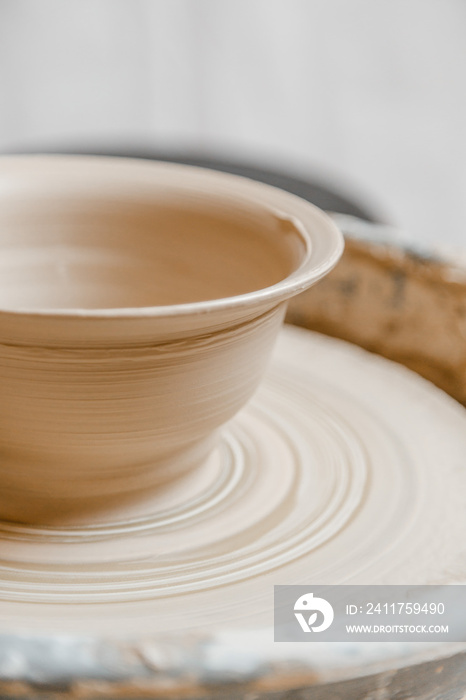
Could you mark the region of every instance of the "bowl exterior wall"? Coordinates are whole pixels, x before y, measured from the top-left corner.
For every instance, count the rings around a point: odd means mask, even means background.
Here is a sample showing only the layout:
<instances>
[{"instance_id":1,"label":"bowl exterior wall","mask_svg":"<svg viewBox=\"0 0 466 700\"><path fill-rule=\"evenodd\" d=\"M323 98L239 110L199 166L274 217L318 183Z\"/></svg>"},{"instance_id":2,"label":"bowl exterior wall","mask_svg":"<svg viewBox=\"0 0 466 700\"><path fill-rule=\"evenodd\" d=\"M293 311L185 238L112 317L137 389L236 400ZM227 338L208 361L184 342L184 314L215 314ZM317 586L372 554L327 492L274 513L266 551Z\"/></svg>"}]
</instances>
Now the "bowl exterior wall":
<instances>
[{"instance_id":1,"label":"bowl exterior wall","mask_svg":"<svg viewBox=\"0 0 466 700\"><path fill-rule=\"evenodd\" d=\"M52 520L58 515L88 506L97 508L103 500L156 487L168 480L177 478L203 461L212 448L217 429L234 416L254 392L262 376L285 313L286 304L282 303L268 311L228 329L167 343L154 338L153 343L120 348L114 346L82 349L0 346L0 392L3 398L0 408L0 480L2 484L0 499L0 518L34 522Z\"/></svg>"}]
</instances>

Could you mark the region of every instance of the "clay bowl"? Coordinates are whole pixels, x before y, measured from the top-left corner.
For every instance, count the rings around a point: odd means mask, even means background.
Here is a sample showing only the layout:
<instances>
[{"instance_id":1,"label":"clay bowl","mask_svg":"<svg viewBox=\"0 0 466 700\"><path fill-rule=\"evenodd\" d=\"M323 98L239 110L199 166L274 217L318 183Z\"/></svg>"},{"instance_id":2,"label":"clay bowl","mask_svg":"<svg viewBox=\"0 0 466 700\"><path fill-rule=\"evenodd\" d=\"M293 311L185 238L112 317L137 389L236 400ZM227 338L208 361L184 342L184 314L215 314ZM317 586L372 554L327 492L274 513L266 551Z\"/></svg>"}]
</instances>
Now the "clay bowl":
<instances>
[{"instance_id":1,"label":"clay bowl","mask_svg":"<svg viewBox=\"0 0 466 700\"><path fill-rule=\"evenodd\" d=\"M193 470L209 456L219 428L241 408L257 387L284 316L287 300L319 280L335 265L343 250L342 237L332 222L315 207L288 193L241 178L184 166L108 158L32 156L0 158L0 397L0 518L24 522L47 523L104 507L116 499L130 499Z\"/></svg>"}]
</instances>

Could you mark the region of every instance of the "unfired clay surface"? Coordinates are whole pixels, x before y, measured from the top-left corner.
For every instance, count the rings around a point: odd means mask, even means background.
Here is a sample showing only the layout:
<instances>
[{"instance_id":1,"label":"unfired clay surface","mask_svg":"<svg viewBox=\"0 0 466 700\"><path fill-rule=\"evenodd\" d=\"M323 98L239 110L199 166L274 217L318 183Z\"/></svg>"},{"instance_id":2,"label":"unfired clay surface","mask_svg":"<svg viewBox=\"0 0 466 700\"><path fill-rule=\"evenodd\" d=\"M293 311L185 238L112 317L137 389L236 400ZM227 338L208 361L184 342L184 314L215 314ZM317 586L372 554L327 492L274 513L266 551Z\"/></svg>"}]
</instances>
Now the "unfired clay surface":
<instances>
[{"instance_id":1,"label":"unfired clay surface","mask_svg":"<svg viewBox=\"0 0 466 700\"><path fill-rule=\"evenodd\" d=\"M118 506L98 519L63 527L39 527L1 523L0 618L3 631L49 631L142 639L146 635L215 634L227 630L256 629L272 625L272 586L281 583L464 583L466 567L462 554L466 523L464 454L466 450L466 413L460 405L410 371L350 345L287 326L280 340L264 385L244 410L223 430L221 443L195 479L181 481L135 505Z\"/></svg>"},{"instance_id":2,"label":"unfired clay surface","mask_svg":"<svg viewBox=\"0 0 466 700\"><path fill-rule=\"evenodd\" d=\"M115 159L67 157L0 158L0 395L0 518L12 521L47 524L72 523L125 502L137 501L145 492L182 477L202 464L216 442L216 430L236 413L253 393L262 377L289 298L321 278L337 262L343 247L342 237L332 222L311 205L288 194L248 180L189 167Z\"/></svg>"},{"instance_id":3,"label":"unfired clay surface","mask_svg":"<svg viewBox=\"0 0 466 700\"><path fill-rule=\"evenodd\" d=\"M396 247L393 242L377 242L377 230L356 220L346 241L345 252L337 268L311 292L299 295L290 302L288 318L289 322L347 340L409 367L434 383L462 403L466 405L466 278L464 266L431 254ZM374 239L370 242L355 237L361 229L363 234L367 228Z\"/></svg>"}]
</instances>

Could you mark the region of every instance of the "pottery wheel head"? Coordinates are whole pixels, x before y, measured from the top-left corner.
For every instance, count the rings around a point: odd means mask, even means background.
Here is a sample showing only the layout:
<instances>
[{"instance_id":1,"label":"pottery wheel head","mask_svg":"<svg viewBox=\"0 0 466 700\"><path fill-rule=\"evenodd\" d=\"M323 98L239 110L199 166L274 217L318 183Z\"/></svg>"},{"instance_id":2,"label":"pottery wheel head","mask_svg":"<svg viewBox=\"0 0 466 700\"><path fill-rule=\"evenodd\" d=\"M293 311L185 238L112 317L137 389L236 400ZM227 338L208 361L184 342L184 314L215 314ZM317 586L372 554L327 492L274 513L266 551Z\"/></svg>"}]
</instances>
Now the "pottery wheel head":
<instances>
[{"instance_id":1,"label":"pottery wheel head","mask_svg":"<svg viewBox=\"0 0 466 700\"><path fill-rule=\"evenodd\" d=\"M112 507L92 521L85 519L59 528L1 524L0 613L5 630L34 629L130 636L159 633L266 627L272 624L271 596L274 583L444 583L465 578L458 554L462 547L466 516L463 507L466 483L460 468L466 448L465 410L433 386L403 368L344 343L288 327L280 339L263 386L249 404L223 428L219 444L195 476L169 485L137 502Z\"/></svg>"}]
</instances>

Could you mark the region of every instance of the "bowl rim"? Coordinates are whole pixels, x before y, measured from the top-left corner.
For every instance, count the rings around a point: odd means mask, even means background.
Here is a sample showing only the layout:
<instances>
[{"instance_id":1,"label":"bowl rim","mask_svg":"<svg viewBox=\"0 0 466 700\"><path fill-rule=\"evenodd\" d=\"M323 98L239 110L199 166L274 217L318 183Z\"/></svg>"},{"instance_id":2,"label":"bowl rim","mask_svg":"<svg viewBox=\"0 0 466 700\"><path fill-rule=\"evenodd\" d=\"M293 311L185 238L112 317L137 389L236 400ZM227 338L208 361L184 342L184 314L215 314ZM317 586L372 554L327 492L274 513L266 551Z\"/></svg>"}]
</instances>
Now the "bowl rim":
<instances>
[{"instance_id":1,"label":"bowl rim","mask_svg":"<svg viewBox=\"0 0 466 700\"><path fill-rule=\"evenodd\" d=\"M274 305L286 300L308 288L327 274L337 263L343 253L344 239L339 229L329 216L317 207L302 198L273 186L242 176L217 171L202 167L168 162L122 157L56 154L25 154L0 156L0 184L10 176L31 178L42 174L45 169L53 168L56 176L63 169L82 175L91 167L95 177L101 171L101 177L109 178L115 182L119 179L131 182L132 178L139 178L147 184L158 185L163 177L170 179L172 184L177 178L180 191L195 190L204 185L213 194L241 203L258 206L279 217L293 222L294 227L304 245L305 253L299 265L291 273L275 284L242 294L186 303L156 306L93 308L39 308L29 307L11 308L0 306L0 314L16 317L24 316L92 319L157 318L203 315L216 311L241 309L257 305Z\"/></svg>"}]
</instances>

